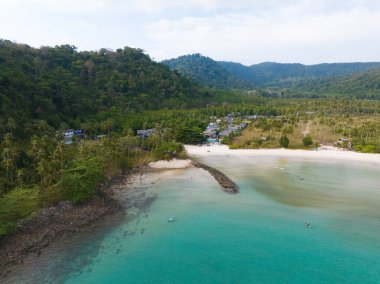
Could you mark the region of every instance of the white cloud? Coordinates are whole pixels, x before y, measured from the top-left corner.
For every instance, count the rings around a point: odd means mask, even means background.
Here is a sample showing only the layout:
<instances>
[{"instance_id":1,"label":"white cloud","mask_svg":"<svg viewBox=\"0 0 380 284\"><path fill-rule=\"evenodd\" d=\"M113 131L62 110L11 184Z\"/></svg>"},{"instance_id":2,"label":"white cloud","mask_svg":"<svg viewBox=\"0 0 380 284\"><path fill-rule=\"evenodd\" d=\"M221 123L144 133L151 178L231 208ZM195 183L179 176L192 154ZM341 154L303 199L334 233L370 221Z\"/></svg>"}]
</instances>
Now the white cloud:
<instances>
[{"instance_id":1,"label":"white cloud","mask_svg":"<svg viewBox=\"0 0 380 284\"><path fill-rule=\"evenodd\" d=\"M188 53L200 52L220 60L234 60L249 64L267 60L284 62L288 61L312 63L326 61L380 60L378 54L380 43L380 1L376 0L286 0L151 0L0 0L0 37L27 43L36 46L68 43L76 45L81 49L97 49L101 47L119 48L126 45L143 48L158 60Z\"/></svg>"},{"instance_id":2,"label":"white cloud","mask_svg":"<svg viewBox=\"0 0 380 284\"><path fill-rule=\"evenodd\" d=\"M312 63L326 61L379 60L379 58L366 58L369 54L373 55L374 48L380 45L380 32L378 28L380 23L380 11L356 6L354 2L349 4L351 9L323 12L322 6L318 8L320 12L311 12L313 6L310 1L302 1L291 7L285 7L277 10L267 15L252 15L247 13L218 15L209 17L187 17L172 20L164 19L146 26L146 32L156 45L152 52L159 58L166 58L179 55L179 51L185 51L189 53L200 52L218 59L226 59L244 62L248 64L267 60L288 61L299 61ZM159 46L166 46L166 49L160 49Z\"/></svg>"}]
</instances>

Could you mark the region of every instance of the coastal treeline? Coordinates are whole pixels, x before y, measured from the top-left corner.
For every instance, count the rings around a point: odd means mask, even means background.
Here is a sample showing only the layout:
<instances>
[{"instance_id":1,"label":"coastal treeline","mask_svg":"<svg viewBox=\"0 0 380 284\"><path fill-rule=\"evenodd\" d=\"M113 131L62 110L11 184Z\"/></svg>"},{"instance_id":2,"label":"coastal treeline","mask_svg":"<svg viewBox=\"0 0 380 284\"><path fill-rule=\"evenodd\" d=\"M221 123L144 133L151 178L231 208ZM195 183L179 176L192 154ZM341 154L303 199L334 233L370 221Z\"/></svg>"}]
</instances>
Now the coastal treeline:
<instances>
[{"instance_id":1,"label":"coastal treeline","mask_svg":"<svg viewBox=\"0 0 380 284\"><path fill-rule=\"evenodd\" d=\"M5 135L1 145L1 163L2 173L0 177L0 235L15 231L17 221L44 207L53 205L62 200L70 200L76 203L84 202L94 195L97 184L107 178L111 178L119 172L125 169L128 165L123 141L117 138L104 139L97 141L81 141L72 145L66 145L58 133L52 132L47 132L39 136L32 136L29 141L17 141L10 132Z\"/></svg>"},{"instance_id":2,"label":"coastal treeline","mask_svg":"<svg viewBox=\"0 0 380 284\"><path fill-rule=\"evenodd\" d=\"M287 147L296 149L316 147L320 144L333 145L362 152L373 153L380 153L380 102L376 101L321 99L266 99L264 100L257 100L255 104L239 104L219 106L190 110L172 110L148 111L128 116L125 126L132 129L137 129L143 127L153 127L159 125L171 134L173 139L178 138L178 133L190 128L193 132L189 137L194 137L205 129L206 125L217 118L222 118L228 114L232 114L235 118L236 125L248 117L256 116L255 120L250 118L247 128L243 131L236 131L223 138L223 142L234 148L270 148ZM192 143L191 139L179 140L184 143Z\"/></svg>"},{"instance_id":3,"label":"coastal treeline","mask_svg":"<svg viewBox=\"0 0 380 284\"><path fill-rule=\"evenodd\" d=\"M63 200L69 200L75 204L82 203L93 197L98 185L110 182L114 177L122 175L129 169L138 164L143 164L153 159L170 159L174 157L183 157L183 145L175 142L162 131L145 138L136 137L131 130L123 136L111 130L108 135L97 135L97 139L92 138L85 132L86 137L74 138L72 144L65 144L61 129L56 130L49 127L40 131L40 136L34 135L28 140L17 139L8 131L2 138L0 149L0 164L1 168L0 181L0 236L17 230L17 222L44 207L52 206Z\"/></svg>"}]
</instances>

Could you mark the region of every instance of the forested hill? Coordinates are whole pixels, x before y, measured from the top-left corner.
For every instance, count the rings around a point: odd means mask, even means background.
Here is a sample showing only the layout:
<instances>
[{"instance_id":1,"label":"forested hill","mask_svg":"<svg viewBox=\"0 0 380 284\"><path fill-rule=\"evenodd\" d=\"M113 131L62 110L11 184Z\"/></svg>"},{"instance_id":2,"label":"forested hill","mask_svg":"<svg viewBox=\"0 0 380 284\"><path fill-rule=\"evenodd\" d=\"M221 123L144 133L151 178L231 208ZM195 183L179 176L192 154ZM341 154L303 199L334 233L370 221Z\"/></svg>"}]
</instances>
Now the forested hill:
<instances>
[{"instance_id":1,"label":"forested hill","mask_svg":"<svg viewBox=\"0 0 380 284\"><path fill-rule=\"evenodd\" d=\"M221 66L232 74L246 80L248 80L253 84L260 86L287 86L296 82L313 79L331 78L363 72L373 68L380 67L380 62L356 63L338 63L310 65L305 65L296 63L294 64L285 64L269 62L249 66L245 66L241 64L230 62L218 62Z\"/></svg>"},{"instance_id":2,"label":"forested hill","mask_svg":"<svg viewBox=\"0 0 380 284\"><path fill-rule=\"evenodd\" d=\"M308 91L308 92L320 94L320 93L335 94L344 94L347 96L351 96L362 99L373 99L380 100L380 68L376 68L362 73L346 76L335 78L324 79L307 81L299 84L294 88L301 92Z\"/></svg>"},{"instance_id":3,"label":"forested hill","mask_svg":"<svg viewBox=\"0 0 380 284\"><path fill-rule=\"evenodd\" d=\"M51 47L43 47L36 49L26 45L18 44L5 40L0 40L0 118L12 117L18 121L25 122L31 119L40 119L48 121L50 125L58 127L62 121L71 124L76 120L83 119L105 109L109 110L115 107L128 111L148 109L197 107L203 105L210 94L191 80L185 78L176 72L171 71L167 66L153 61L141 50L127 47L113 51L102 49L98 51L88 51L78 52L74 46L66 45Z\"/></svg>"},{"instance_id":4,"label":"forested hill","mask_svg":"<svg viewBox=\"0 0 380 284\"><path fill-rule=\"evenodd\" d=\"M162 62L180 73L192 78L205 85L220 88L229 89L227 88L238 89L253 89L259 87L288 87L301 82L318 79L334 78L364 72L374 68L380 67L380 62L356 63L338 63L310 65L305 65L297 63L291 64L268 62L247 66L233 62L215 61L208 57L203 56L199 54L195 54L178 57L174 59L166 60Z\"/></svg>"},{"instance_id":5,"label":"forested hill","mask_svg":"<svg viewBox=\"0 0 380 284\"><path fill-rule=\"evenodd\" d=\"M180 74L184 75L193 79L201 84L211 87L223 89L249 89L253 88L253 84L243 78L236 76L224 68L217 62L208 57L203 56L199 54L194 54L177 57L179 58L167 60L162 61L162 63L170 67L170 69L178 71Z\"/></svg>"}]
</instances>

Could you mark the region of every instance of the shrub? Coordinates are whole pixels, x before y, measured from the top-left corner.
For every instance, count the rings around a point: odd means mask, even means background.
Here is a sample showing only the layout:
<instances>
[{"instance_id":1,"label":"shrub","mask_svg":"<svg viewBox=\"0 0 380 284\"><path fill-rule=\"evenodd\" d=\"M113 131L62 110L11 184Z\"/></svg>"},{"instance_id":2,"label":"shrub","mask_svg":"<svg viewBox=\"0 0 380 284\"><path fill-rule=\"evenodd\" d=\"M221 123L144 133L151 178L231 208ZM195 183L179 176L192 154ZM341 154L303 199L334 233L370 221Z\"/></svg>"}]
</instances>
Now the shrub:
<instances>
[{"instance_id":1,"label":"shrub","mask_svg":"<svg viewBox=\"0 0 380 284\"><path fill-rule=\"evenodd\" d=\"M229 149L238 149L242 148L242 145L238 144L231 144L230 146L229 144Z\"/></svg>"},{"instance_id":2,"label":"shrub","mask_svg":"<svg viewBox=\"0 0 380 284\"><path fill-rule=\"evenodd\" d=\"M282 147L287 148L289 145L289 140L287 136L281 136L279 140L279 142L281 146Z\"/></svg>"},{"instance_id":3,"label":"shrub","mask_svg":"<svg viewBox=\"0 0 380 284\"><path fill-rule=\"evenodd\" d=\"M303 139L303 143L305 147L308 147L312 145L313 143L312 137L309 135L305 136Z\"/></svg>"},{"instance_id":4,"label":"shrub","mask_svg":"<svg viewBox=\"0 0 380 284\"><path fill-rule=\"evenodd\" d=\"M362 147L361 151L365 153L376 153L375 149L375 145L366 145Z\"/></svg>"}]
</instances>

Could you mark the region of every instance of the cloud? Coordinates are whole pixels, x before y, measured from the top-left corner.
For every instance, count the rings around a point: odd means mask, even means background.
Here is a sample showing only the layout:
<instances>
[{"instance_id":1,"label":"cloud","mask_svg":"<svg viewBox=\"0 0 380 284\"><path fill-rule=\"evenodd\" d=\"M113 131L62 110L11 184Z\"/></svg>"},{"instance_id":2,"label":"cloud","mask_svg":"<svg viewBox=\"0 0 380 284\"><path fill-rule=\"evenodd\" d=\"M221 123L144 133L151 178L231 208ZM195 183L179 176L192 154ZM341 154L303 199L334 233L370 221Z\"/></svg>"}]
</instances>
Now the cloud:
<instances>
[{"instance_id":1,"label":"cloud","mask_svg":"<svg viewBox=\"0 0 380 284\"><path fill-rule=\"evenodd\" d=\"M221 60L233 60L249 64L267 60L283 62L287 61L312 63L326 61L379 60L377 51L380 44L380 0L321 0L317 1L309 0L185 0L52 0L0 0L0 9L2 13L0 20L0 37L30 44L34 46L69 43L76 45L81 49L98 49L102 47L116 48L126 46L130 46L143 48L158 60L185 54L199 52Z\"/></svg>"},{"instance_id":2,"label":"cloud","mask_svg":"<svg viewBox=\"0 0 380 284\"><path fill-rule=\"evenodd\" d=\"M266 15L253 15L249 13L232 13L207 17L185 17L173 20L163 19L146 26L146 33L156 45L152 52L159 58L165 58L177 55L179 50L191 53L200 52L215 58L234 60L249 64L268 60L287 61L299 61L312 63L324 61L336 61L367 60L366 55L373 55L375 46L379 46L380 32L378 28L380 16L380 10L370 10L366 7L359 6L353 1L342 9L333 10L322 5L315 7L317 11L311 12L314 5L309 1L300 1L292 6L285 6ZM165 46L167 49L160 49L159 46Z\"/></svg>"}]
</instances>

